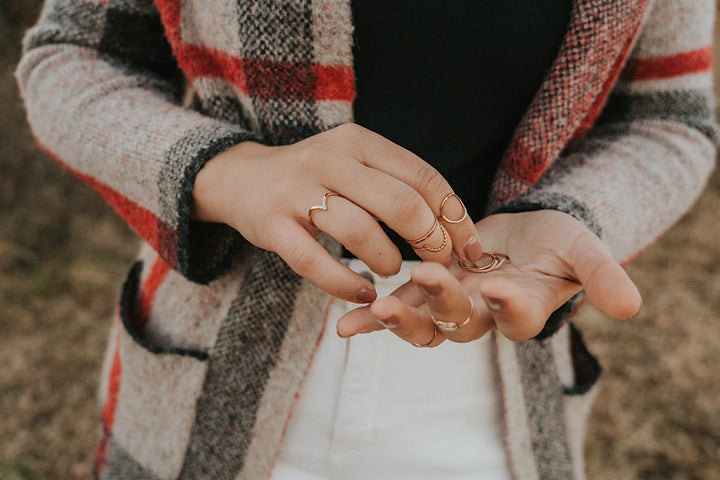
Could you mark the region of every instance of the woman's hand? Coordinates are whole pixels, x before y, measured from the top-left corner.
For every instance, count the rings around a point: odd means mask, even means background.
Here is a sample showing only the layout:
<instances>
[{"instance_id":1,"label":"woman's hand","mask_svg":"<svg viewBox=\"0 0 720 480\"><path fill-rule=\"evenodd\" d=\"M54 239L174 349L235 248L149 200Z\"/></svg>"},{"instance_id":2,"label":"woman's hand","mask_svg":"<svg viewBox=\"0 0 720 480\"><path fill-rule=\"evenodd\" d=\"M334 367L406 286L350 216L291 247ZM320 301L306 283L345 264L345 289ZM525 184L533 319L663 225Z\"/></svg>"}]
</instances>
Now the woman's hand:
<instances>
[{"instance_id":1,"label":"woman's hand","mask_svg":"<svg viewBox=\"0 0 720 480\"><path fill-rule=\"evenodd\" d=\"M409 241L428 236L412 246L423 260L449 264L452 252L471 261L479 258L482 252L472 220L468 216L461 222L435 221L443 214L451 220L461 219L465 210L457 196L449 197L441 212L441 203L452 191L447 181L431 166L415 155L379 135L354 124L346 124L289 146L269 147L251 142L241 143L210 160L198 174L193 191L194 206L193 218L202 221L225 223L234 228L254 245L277 253L298 273L332 295L351 302L368 303L376 299L376 293L371 283L333 258L315 239L323 232L335 238L379 275L389 276L399 272L402 260L398 250L379 225L378 219ZM310 207L325 204L326 209L314 209L310 223L308 215ZM339 195L325 197L331 191Z\"/></svg>"},{"instance_id":2,"label":"woman's hand","mask_svg":"<svg viewBox=\"0 0 720 480\"><path fill-rule=\"evenodd\" d=\"M458 342L467 342L479 338L495 327L508 338L517 341L532 338L540 332L551 314L584 287L589 300L603 312L617 319L631 318L639 312L642 302L638 290L603 242L573 217L561 212L545 211L492 215L476 224L484 249L488 252L506 253L512 260L491 273L471 273L454 263L448 268L435 263L422 263L413 270L411 280L388 297L375 301L372 305L353 310L338 321L338 334L345 337L387 328L406 341L425 346L436 346L446 339ZM456 329L434 328L433 319L460 325L469 318L466 324Z\"/></svg>"}]
</instances>

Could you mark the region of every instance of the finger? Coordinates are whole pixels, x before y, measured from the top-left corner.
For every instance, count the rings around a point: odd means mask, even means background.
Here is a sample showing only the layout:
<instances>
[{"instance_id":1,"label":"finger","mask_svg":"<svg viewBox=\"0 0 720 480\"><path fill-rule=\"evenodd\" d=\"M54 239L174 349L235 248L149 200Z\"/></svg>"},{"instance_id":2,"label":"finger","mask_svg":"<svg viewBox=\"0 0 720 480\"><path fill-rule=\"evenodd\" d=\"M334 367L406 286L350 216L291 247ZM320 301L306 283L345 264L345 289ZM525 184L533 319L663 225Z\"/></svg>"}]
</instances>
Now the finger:
<instances>
[{"instance_id":1,"label":"finger","mask_svg":"<svg viewBox=\"0 0 720 480\"><path fill-rule=\"evenodd\" d=\"M370 269L379 275L386 277L396 274L400 270L402 263L402 257L396 245L391 241L377 222L369 213L342 196L327 197L326 204L326 210L316 210L310 214L315 226L337 240L358 258L362 260Z\"/></svg>"},{"instance_id":2,"label":"finger","mask_svg":"<svg viewBox=\"0 0 720 480\"><path fill-rule=\"evenodd\" d=\"M299 275L307 279L329 294L347 301L357 303L370 303L378 297L374 287L368 279L354 272L333 258L325 248L313 239L309 233L297 223L289 219L274 220L269 230L273 236L272 246L276 253Z\"/></svg>"},{"instance_id":3,"label":"finger","mask_svg":"<svg viewBox=\"0 0 720 480\"><path fill-rule=\"evenodd\" d=\"M350 161L338 161L330 167L325 185L329 189L339 193L355 204L369 212L372 216L380 220L408 241L423 260L444 263L449 262L452 251L452 240L443 225L438 222L435 214L422 196L415 190L401 181L378 170L363 165L354 160ZM367 188L370 184L374 188Z\"/></svg>"},{"instance_id":4,"label":"finger","mask_svg":"<svg viewBox=\"0 0 720 480\"><path fill-rule=\"evenodd\" d=\"M412 307L396 297L390 296L376 301L369 307L372 314L378 321L382 325L400 338L416 346L429 347L437 346L446 339L436 327L429 312L422 309Z\"/></svg>"},{"instance_id":5,"label":"finger","mask_svg":"<svg viewBox=\"0 0 720 480\"><path fill-rule=\"evenodd\" d=\"M342 316L338 321L336 325L336 331L338 335L343 338L348 338L361 333L370 333L376 331L385 329L370 312L370 305L359 307L354 309Z\"/></svg>"},{"instance_id":6,"label":"finger","mask_svg":"<svg viewBox=\"0 0 720 480\"><path fill-rule=\"evenodd\" d=\"M376 133L358 126L355 133L364 140L360 143L362 155L360 161L367 166L385 173L403 182L419 193L432 210L435 216L441 218L443 226L447 230L454 251L459 257L469 261L476 261L481 257L482 249L474 224L461 200L453 191L450 185L440 172L418 156ZM387 161L390 157L394 161Z\"/></svg>"},{"instance_id":7,"label":"finger","mask_svg":"<svg viewBox=\"0 0 720 480\"><path fill-rule=\"evenodd\" d=\"M378 323L378 319L371 313L369 307L359 307L344 315L337 321L337 329L338 335L345 338L360 333L368 333L387 328L382 323ZM410 306L416 307L424 303L422 296L417 286L411 282L406 282L390 294Z\"/></svg>"},{"instance_id":8,"label":"finger","mask_svg":"<svg viewBox=\"0 0 720 480\"><path fill-rule=\"evenodd\" d=\"M470 217L464 204L458 195L451 191L442 197L437 213L441 222L448 231L452 240L453 250L458 257L471 262L477 261L481 258L483 251L475 225Z\"/></svg>"},{"instance_id":9,"label":"finger","mask_svg":"<svg viewBox=\"0 0 720 480\"><path fill-rule=\"evenodd\" d=\"M626 319L636 316L640 311L642 304L642 298L637 288L625 271L614 259L611 252L604 242L587 230L582 233L573 241L565 259L574 271L579 281L585 288L589 300L599 309L611 317L618 319Z\"/></svg>"},{"instance_id":10,"label":"finger","mask_svg":"<svg viewBox=\"0 0 720 480\"><path fill-rule=\"evenodd\" d=\"M424 263L415 268L411 274L412 281L419 286L428 308L445 337L452 341L459 342L467 342L481 337L490 329L491 323L487 317L483 319L480 310L474 307L474 302L458 279L442 266L437 264Z\"/></svg>"},{"instance_id":11,"label":"finger","mask_svg":"<svg viewBox=\"0 0 720 480\"><path fill-rule=\"evenodd\" d=\"M547 292L538 292L528 293L528 285L505 276L496 275L479 284L479 290L484 304L498 330L509 339L515 341L522 341L535 337L543 328L550 315L554 310L553 306L549 305L548 299L554 297Z\"/></svg>"}]
</instances>

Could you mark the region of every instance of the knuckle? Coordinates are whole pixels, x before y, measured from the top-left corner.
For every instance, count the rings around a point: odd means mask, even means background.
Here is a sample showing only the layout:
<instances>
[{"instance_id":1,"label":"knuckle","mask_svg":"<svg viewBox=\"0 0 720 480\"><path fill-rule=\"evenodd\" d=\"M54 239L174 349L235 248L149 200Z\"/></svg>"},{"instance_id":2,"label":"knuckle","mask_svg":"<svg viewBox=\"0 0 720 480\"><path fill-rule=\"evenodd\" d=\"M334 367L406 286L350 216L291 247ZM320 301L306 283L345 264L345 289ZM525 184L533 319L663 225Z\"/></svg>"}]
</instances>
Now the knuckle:
<instances>
[{"instance_id":1,"label":"knuckle","mask_svg":"<svg viewBox=\"0 0 720 480\"><path fill-rule=\"evenodd\" d=\"M445 190L445 180L439 172L433 167L426 164L419 169L416 176L416 181L419 191L431 194L440 192Z\"/></svg>"},{"instance_id":2,"label":"knuckle","mask_svg":"<svg viewBox=\"0 0 720 480\"><path fill-rule=\"evenodd\" d=\"M541 322L529 322L523 325L517 325L502 332L509 340L517 342L531 339L538 335L542 330L545 324Z\"/></svg>"},{"instance_id":3,"label":"knuckle","mask_svg":"<svg viewBox=\"0 0 720 480\"><path fill-rule=\"evenodd\" d=\"M475 338L477 337L464 336L456 338L452 338L452 341L456 343L469 343L477 339Z\"/></svg>"},{"instance_id":4,"label":"knuckle","mask_svg":"<svg viewBox=\"0 0 720 480\"><path fill-rule=\"evenodd\" d=\"M514 342L516 342L523 341L527 339L523 334L522 336L522 332L516 329L508 329L502 332L505 337Z\"/></svg>"},{"instance_id":5,"label":"knuckle","mask_svg":"<svg viewBox=\"0 0 720 480\"><path fill-rule=\"evenodd\" d=\"M322 145L318 142L313 141L300 146L297 155L298 166L302 169L309 169L322 168L322 161L324 157Z\"/></svg>"},{"instance_id":6,"label":"knuckle","mask_svg":"<svg viewBox=\"0 0 720 480\"><path fill-rule=\"evenodd\" d=\"M288 253L288 263L299 275L304 276L312 271L316 261L314 257L305 249L299 246L296 246Z\"/></svg>"},{"instance_id":7,"label":"knuckle","mask_svg":"<svg viewBox=\"0 0 720 480\"><path fill-rule=\"evenodd\" d=\"M392 212L399 217L406 219L417 218L422 212L424 203L419 195L413 190L409 189L405 189L395 196L392 203Z\"/></svg>"},{"instance_id":8,"label":"knuckle","mask_svg":"<svg viewBox=\"0 0 720 480\"><path fill-rule=\"evenodd\" d=\"M344 123L334 128L333 132L342 138L349 138L354 136L358 134L361 128L361 127L354 123Z\"/></svg>"},{"instance_id":9,"label":"knuckle","mask_svg":"<svg viewBox=\"0 0 720 480\"><path fill-rule=\"evenodd\" d=\"M345 240L346 247L359 247L369 243L372 233L369 229L359 228L353 228L348 234Z\"/></svg>"}]
</instances>

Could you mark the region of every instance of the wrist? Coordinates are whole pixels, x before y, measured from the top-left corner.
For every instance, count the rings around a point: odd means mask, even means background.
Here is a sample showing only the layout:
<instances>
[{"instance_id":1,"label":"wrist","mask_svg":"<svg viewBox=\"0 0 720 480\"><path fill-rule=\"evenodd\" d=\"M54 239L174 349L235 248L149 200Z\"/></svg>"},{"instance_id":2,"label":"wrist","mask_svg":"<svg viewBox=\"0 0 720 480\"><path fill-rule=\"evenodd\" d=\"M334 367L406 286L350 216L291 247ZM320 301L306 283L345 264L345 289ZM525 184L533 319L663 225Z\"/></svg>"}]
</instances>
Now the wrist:
<instances>
[{"instance_id":1,"label":"wrist","mask_svg":"<svg viewBox=\"0 0 720 480\"><path fill-rule=\"evenodd\" d=\"M193 186L193 203L191 213L191 218L197 221L219 223L228 223L229 216L228 207L232 202L228 200L228 196L237 188L235 180L238 174L237 169L239 165L244 164L243 160L257 156L267 146L251 141L247 141L238 144L211 158L201 169L196 176Z\"/></svg>"}]
</instances>

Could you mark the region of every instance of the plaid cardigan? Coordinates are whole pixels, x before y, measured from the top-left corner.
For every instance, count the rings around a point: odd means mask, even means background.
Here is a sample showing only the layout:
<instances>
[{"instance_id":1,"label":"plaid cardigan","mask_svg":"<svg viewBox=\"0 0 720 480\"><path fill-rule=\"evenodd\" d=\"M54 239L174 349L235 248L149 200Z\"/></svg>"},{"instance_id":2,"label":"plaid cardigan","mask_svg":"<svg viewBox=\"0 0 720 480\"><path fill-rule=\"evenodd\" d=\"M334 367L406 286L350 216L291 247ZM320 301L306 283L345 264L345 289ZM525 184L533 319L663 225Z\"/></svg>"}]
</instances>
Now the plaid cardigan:
<instances>
[{"instance_id":1,"label":"plaid cardigan","mask_svg":"<svg viewBox=\"0 0 720 480\"><path fill-rule=\"evenodd\" d=\"M226 226L191 222L190 213L193 180L206 161L232 145L249 139L274 146L296 141L352 119L354 89L350 0L47 0L38 24L27 34L17 75L33 132L50 156L97 190L144 239L144 246L122 289L100 387L102 430L96 458L96 476L105 479L265 479L272 469L297 394L319 340L329 297L293 273L276 255L254 248ZM493 211L559 209L576 217L603 238L620 261L626 262L678 219L696 199L714 165L716 135L711 79L713 0L575 0L568 30L557 58L515 133L499 169L491 199ZM497 362L504 399L507 445L515 479L583 479L582 438L599 365L584 347L579 332L565 321L573 302L553 315L539 338L516 344L496 335ZM324 238L326 248L338 254L338 243ZM182 101L188 85L193 101Z\"/></svg>"}]
</instances>

